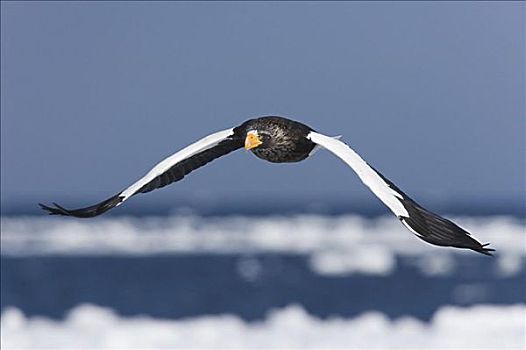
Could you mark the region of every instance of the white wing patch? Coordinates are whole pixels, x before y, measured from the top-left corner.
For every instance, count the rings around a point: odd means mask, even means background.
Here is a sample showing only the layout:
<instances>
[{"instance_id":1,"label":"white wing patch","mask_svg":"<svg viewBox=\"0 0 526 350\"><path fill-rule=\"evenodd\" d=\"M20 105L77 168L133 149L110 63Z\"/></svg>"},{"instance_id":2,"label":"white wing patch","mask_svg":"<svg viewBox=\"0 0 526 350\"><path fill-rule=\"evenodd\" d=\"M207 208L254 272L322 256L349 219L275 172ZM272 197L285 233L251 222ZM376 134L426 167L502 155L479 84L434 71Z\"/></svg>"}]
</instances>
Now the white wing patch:
<instances>
[{"instance_id":1,"label":"white wing patch","mask_svg":"<svg viewBox=\"0 0 526 350\"><path fill-rule=\"evenodd\" d=\"M308 157L311 157L323 147L319 145L316 145L309 154ZM337 135L339 136L334 136L331 138L338 140L343 136L341 135Z\"/></svg>"},{"instance_id":2,"label":"white wing patch","mask_svg":"<svg viewBox=\"0 0 526 350\"><path fill-rule=\"evenodd\" d=\"M145 185L160 175L168 170L174 165L198 153L206 150L214 146L234 133L233 128L221 131L220 131L205 137L181 150L165 159L152 168L146 175L120 193L120 196L124 198L117 206L119 205L139 190Z\"/></svg>"},{"instance_id":3,"label":"white wing patch","mask_svg":"<svg viewBox=\"0 0 526 350\"><path fill-rule=\"evenodd\" d=\"M310 132L307 136L311 141L325 148L333 153L341 159L355 171L363 183L397 216L408 217L409 215L407 211L399 199L403 199L403 196L390 187L375 170L368 165L360 156L345 143L337 139L314 132Z\"/></svg>"}]
</instances>

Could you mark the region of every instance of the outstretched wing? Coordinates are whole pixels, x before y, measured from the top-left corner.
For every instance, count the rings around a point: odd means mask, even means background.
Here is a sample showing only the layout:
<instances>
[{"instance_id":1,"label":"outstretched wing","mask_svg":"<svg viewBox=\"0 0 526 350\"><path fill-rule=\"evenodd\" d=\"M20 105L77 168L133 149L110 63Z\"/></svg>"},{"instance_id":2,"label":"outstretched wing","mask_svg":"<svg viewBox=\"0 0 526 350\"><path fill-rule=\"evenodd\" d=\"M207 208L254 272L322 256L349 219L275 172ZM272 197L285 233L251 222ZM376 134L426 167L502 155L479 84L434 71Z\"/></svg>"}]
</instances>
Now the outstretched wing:
<instances>
[{"instance_id":1,"label":"outstretched wing","mask_svg":"<svg viewBox=\"0 0 526 350\"><path fill-rule=\"evenodd\" d=\"M358 154L342 141L311 131L306 138L330 151L340 158L354 170L362 181L401 221L409 230L422 240L435 245L470 249L486 255L492 255L493 249L485 247L489 244L481 244L470 236L470 233L450 221L423 208L414 201L389 180L364 161Z\"/></svg>"},{"instance_id":2,"label":"outstretched wing","mask_svg":"<svg viewBox=\"0 0 526 350\"><path fill-rule=\"evenodd\" d=\"M41 208L49 212L50 215L62 215L83 218L93 217L101 214L119 205L132 196L138 193L146 193L156 189L181 180L185 175L217 158L243 147L243 140L237 128L233 128L212 134L190 145L160 162L143 177L127 188L110 198L92 206L71 210L66 209L54 202L54 207L39 204Z\"/></svg>"}]
</instances>

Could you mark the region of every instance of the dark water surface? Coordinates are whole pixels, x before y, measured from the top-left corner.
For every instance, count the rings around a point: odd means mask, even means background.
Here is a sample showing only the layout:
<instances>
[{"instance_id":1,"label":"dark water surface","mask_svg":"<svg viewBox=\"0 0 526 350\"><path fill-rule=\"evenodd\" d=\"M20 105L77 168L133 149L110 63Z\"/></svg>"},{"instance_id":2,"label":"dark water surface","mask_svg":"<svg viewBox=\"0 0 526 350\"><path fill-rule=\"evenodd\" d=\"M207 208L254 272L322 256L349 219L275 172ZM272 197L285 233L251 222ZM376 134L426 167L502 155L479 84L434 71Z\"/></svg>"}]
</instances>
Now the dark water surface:
<instances>
[{"instance_id":1,"label":"dark water surface","mask_svg":"<svg viewBox=\"0 0 526 350\"><path fill-rule=\"evenodd\" d=\"M505 304L525 303L525 268L517 275L505 277L495 271L495 259L482 256L455 257L456 268L450 274L439 276L426 276L410 257L398 257L395 270L384 276L356 274L344 276L330 276L317 274L310 269L307 256L288 254L259 254L247 256L220 254L176 254L137 257L119 256L1 257L1 309L14 305L27 314L61 318L70 309L80 303L89 303L110 307L122 315L137 315L142 314L171 319L208 314L234 313L247 320L262 319L271 308L282 307L294 303L302 305L309 313L323 317L334 315L353 316L369 310L378 310L391 317L410 315L427 321L441 305Z\"/></svg>"}]
</instances>

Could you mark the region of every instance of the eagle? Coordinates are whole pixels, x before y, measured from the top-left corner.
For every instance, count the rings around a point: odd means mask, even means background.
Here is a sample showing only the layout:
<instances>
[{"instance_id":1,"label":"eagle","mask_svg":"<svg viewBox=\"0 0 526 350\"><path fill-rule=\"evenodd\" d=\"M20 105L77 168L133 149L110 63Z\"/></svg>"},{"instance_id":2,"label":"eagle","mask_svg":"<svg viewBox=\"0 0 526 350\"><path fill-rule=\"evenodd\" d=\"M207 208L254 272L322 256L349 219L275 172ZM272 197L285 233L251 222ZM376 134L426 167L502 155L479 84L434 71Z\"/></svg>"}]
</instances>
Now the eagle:
<instances>
[{"instance_id":1,"label":"eagle","mask_svg":"<svg viewBox=\"0 0 526 350\"><path fill-rule=\"evenodd\" d=\"M94 205L78 209L67 209L56 203L50 206L39 203L40 207L52 215L61 215L82 218L94 217L120 205L131 197L141 193L146 193L181 180L193 171L220 157L243 147L261 159L275 163L285 163L298 162L306 159L319 149L323 148L331 152L353 169L361 180L394 214L407 229L419 238L433 245L469 249L490 256L495 250L488 247L489 243L482 244L472 237L470 233L449 220L427 210L418 204L393 183L365 161L349 146L337 137L330 137L317 132L305 124L279 116L265 116L248 120L238 126L211 134L184 148L155 165L148 173L128 187L111 197Z\"/></svg>"}]
</instances>

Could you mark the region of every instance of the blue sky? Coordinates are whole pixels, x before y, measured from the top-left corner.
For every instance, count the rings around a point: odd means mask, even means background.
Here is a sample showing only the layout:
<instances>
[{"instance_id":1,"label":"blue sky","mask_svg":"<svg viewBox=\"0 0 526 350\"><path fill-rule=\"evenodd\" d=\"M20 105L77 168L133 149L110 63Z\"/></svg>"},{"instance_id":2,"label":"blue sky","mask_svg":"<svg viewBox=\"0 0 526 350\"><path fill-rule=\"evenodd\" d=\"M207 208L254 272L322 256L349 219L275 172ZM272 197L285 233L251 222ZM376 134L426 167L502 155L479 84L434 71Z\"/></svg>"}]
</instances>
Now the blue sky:
<instances>
[{"instance_id":1,"label":"blue sky","mask_svg":"<svg viewBox=\"0 0 526 350\"><path fill-rule=\"evenodd\" d=\"M455 2L362 3L358 2L226 2L73 2L1 2L1 178L2 206L21 200L48 201L75 198L65 204L74 206L105 198L131 184L158 161L208 133L234 126L249 118L260 115L276 114L299 120L326 134L340 135L369 162L414 198L428 201L449 199L516 198L525 195L525 3ZM300 164L279 165L267 163L242 150L200 169L180 183L149 195L152 201L175 201L179 198L261 198L265 196L373 199L349 168L326 151Z\"/></svg>"}]
</instances>

